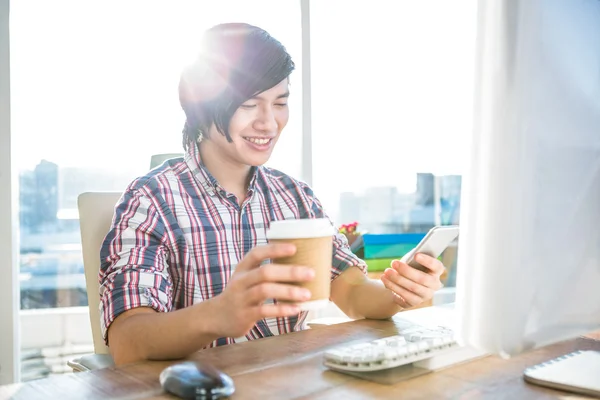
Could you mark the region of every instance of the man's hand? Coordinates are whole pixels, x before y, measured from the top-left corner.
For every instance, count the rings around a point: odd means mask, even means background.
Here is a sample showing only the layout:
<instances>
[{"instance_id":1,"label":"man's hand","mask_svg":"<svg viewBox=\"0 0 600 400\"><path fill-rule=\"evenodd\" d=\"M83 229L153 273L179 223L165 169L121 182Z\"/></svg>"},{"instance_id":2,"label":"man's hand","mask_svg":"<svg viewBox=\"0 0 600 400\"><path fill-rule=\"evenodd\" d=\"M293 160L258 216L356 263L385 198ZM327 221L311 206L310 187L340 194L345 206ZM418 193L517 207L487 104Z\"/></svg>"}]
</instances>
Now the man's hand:
<instances>
[{"instance_id":1,"label":"man's hand","mask_svg":"<svg viewBox=\"0 0 600 400\"><path fill-rule=\"evenodd\" d=\"M270 304L264 304L265 300L272 299L296 302L308 301L310 297L310 291L292 284L298 282L311 281L314 277L314 271L308 267L273 264L260 265L264 260L292 256L296 250L295 246L288 244L270 244L252 249L237 266L235 271L223 292L218 296L214 298L214 305L218 315L216 319L216 327L218 334L224 337L241 337L251 330L257 321L264 318L283 317L292 316L300 313L299 306L284 303Z\"/></svg>"},{"instance_id":2,"label":"man's hand","mask_svg":"<svg viewBox=\"0 0 600 400\"><path fill-rule=\"evenodd\" d=\"M438 290L443 286L440 280L441 275L445 269L443 264L437 259L421 253L415 255L415 260L420 264L428 269L428 272L423 272L411 267L405 263L397 260L392 261L391 268L386 269L381 278L382 283L395 294L394 300L401 308L411 308L433 298L434 292Z\"/></svg>"}]
</instances>

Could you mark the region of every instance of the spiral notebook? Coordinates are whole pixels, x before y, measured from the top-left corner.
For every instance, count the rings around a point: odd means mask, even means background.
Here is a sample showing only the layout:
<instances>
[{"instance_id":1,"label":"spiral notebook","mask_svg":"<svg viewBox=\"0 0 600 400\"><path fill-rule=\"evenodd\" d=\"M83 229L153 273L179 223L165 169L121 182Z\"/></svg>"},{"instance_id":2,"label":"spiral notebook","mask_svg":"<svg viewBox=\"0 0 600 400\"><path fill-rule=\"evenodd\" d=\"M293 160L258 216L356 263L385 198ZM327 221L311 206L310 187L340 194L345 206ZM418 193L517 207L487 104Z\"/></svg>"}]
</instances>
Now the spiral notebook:
<instances>
[{"instance_id":1,"label":"spiral notebook","mask_svg":"<svg viewBox=\"0 0 600 400\"><path fill-rule=\"evenodd\" d=\"M525 380L533 384L576 393L585 394L591 396L600 397L600 351L577 351L529 368L524 371L524 376Z\"/></svg>"}]
</instances>

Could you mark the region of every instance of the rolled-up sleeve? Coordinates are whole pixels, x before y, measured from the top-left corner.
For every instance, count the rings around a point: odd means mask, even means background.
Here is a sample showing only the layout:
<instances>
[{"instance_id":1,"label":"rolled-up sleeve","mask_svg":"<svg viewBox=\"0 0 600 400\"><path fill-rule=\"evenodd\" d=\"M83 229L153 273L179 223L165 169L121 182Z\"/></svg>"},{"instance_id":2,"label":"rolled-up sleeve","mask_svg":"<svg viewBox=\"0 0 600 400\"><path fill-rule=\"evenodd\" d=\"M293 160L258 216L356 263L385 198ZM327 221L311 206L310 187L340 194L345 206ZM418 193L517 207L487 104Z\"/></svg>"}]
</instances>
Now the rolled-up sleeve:
<instances>
[{"instance_id":1,"label":"rolled-up sleeve","mask_svg":"<svg viewBox=\"0 0 600 400\"><path fill-rule=\"evenodd\" d=\"M367 272L367 267L366 263L352 252L345 236L338 232L333 237L333 254L331 276L332 281L336 278L343 272L349 268L355 266L359 268L366 276ZM304 187L304 191L308 199L308 204L310 209L309 213L311 218L327 218L332 222L332 226L335 226L324 210L322 204L314 194L311 188L306 185Z\"/></svg>"},{"instance_id":2,"label":"rolled-up sleeve","mask_svg":"<svg viewBox=\"0 0 600 400\"><path fill-rule=\"evenodd\" d=\"M104 339L108 345L107 330L116 317L128 310L139 307L150 307L160 312L170 311L172 307L172 281L168 271L168 247L164 244L167 234L165 225L156 208L148 197L139 191L130 189L126 191L117 205L111 228L104 241L100 252L101 262L99 275L100 291L100 306L101 326Z\"/></svg>"}]
</instances>

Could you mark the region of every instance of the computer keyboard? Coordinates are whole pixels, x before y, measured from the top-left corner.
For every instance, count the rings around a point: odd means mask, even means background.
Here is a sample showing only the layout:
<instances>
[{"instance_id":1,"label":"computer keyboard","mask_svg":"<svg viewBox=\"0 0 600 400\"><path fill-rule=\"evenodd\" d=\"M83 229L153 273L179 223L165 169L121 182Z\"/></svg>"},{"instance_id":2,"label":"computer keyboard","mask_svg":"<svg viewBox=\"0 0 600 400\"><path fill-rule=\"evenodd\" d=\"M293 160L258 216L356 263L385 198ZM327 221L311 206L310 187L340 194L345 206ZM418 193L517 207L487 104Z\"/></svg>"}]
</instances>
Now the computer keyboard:
<instances>
[{"instance_id":1,"label":"computer keyboard","mask_svg":"<svg viewBox=\"0 0 600 400\"><path fill-rule=\"evenodd\" d=\"M324 352L324 364L331 369L345 371L363 372L383 370L413 363L449 352L459 347L454 337L452 330L444 327L437 327L433 328L421 326L411 326L403 330L397 335L361 343L355 343L337 347Z\"/></svg>"}]
</instances>

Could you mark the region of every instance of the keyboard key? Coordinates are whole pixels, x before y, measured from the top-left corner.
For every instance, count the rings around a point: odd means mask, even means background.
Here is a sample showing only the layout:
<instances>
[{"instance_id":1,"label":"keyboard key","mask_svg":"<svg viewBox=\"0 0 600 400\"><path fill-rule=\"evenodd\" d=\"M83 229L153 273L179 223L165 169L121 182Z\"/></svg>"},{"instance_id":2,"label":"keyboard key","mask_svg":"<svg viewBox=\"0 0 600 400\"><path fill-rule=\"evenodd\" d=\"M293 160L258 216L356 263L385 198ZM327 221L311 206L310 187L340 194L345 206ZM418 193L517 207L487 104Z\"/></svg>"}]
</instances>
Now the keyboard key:
<instances>
[{"instance_id":1,"label":"keyboard key","mask_svg":"<svg viewBox=\"0 0 600 400\"><path fill-rule=\"evenodd\" d=\"M406 345L409 354L413 354L418 353L419 350L417 345L413 342L409 343L408 342L407 347Z\"/></svg>"},{"instance_id":2,"label":"keyboard key","mask_svg":"<svg viewBox=\"0 0 600 400\"><path fill-rule=\"evenodd\" d=\"M426 341L420 341L422 342L417 342L416 344L418 348L419 352L425 352L429 350L430 350L430 346L428 342Z\"/></svg>"}]
</instances>

